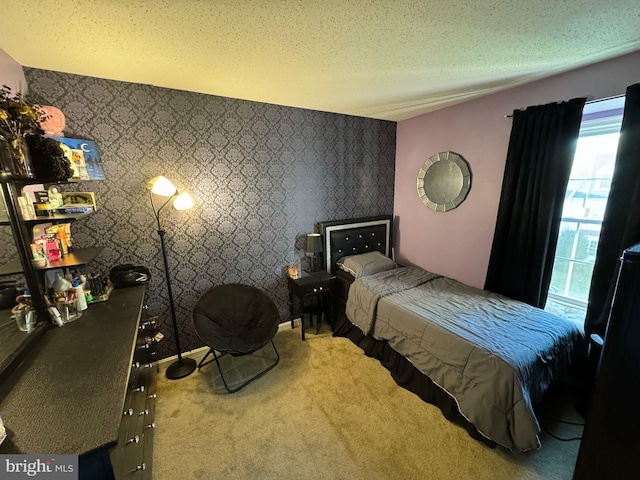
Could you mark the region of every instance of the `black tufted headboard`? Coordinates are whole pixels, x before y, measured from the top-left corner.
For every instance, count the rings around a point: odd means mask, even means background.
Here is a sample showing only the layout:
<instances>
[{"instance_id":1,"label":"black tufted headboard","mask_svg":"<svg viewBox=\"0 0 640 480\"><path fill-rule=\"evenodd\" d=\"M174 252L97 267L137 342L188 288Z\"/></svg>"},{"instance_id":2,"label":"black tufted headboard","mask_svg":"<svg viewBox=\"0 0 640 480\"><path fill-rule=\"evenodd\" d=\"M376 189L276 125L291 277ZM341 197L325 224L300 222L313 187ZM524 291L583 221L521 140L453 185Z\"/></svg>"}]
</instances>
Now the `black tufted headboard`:
<instances>
[{"instance_id":1,"label":"black tufted headboard","mask_svg":"<svg viewBox=\"0 0 640 480\"><path fill-rule=\"evenodd\" d=\"M317 224L317 231L323 235L323 241L324 269L331 273L335 273L337 260L346 255L354 255L376 250L381 252L387 256L391 257L392 225L392 216L379 216L346 220L321 222Z\"/></svg>"}]
</instances>

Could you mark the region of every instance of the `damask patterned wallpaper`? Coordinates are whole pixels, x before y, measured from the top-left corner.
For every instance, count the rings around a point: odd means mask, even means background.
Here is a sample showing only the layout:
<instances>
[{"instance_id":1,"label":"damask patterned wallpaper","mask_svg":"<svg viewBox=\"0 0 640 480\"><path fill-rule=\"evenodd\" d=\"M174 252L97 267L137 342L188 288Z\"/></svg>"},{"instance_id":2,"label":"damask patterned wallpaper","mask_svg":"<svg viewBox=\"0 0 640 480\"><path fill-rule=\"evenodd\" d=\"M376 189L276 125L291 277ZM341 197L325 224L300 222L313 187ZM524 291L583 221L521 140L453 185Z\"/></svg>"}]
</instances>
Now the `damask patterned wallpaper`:
<instances>
[{"instance_id":1,"label":"damask patterned wallpaper","mask_svg":"<svg viewBox=\"0 0 640 480\"><path fill-rule=\"evenodd\" d=\"M73 238L79 247L102 245L105 249L90 265L90 270L106 272L115 264L132 263L150 267L152 278L146 293L149 311L160 316L165 339L160 343L162 358L175 353L159 240L145 184L151 178L162 173L194 198L194 209L180 212L167 209L167 244L182 347L185 351L202 346L191 325L191 311L199 296L216 284L239 282L260 287L276 302L283 322L289 320L288 293L283 271L288 263L299 262L303 252L296 247L296 240L312 230L318 221L393 213L396 123L293 108L34 69L24 69L31 94L65 112L67 123L65 136L92 139L99 144L107 180L82 183L82 190L95 192L99 211L73 224Z\"/></svg>"}]
</instances>

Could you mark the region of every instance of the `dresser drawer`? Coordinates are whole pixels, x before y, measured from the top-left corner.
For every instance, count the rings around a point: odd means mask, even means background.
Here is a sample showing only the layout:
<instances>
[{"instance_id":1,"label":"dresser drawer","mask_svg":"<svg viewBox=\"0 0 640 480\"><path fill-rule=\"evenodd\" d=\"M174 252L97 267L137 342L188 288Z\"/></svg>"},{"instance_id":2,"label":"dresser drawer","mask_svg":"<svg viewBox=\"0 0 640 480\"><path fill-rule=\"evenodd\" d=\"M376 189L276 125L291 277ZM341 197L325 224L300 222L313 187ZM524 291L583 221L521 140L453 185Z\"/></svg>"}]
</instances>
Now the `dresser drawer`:
<instances>
[{"instance_id":1,"label":"dresser drawer","mask_svg":"<svg viewBox=\"0 0 640 480\"><path fill-rule=\"evenodd\" d=\"M296 294L305 296L308 295L314 295L326 293L330 293L332 284L331 280L321 282L317 282L312 284L298 286Z\"/></svg>"},{"instance_id":2,"label":"dresser drawer","mask_svg":"<svg viewBox=\"0 0 640 480\"><path fill-rule=\"evenodd\" d=\"M124 448L123 463L122 473L116 477L119 480L143 480L152 478L151 466L152 458L152 439L153 432L151 431L146 434L147 436L145 442L133 443Z\"/></svg>"},{"instance_id":3,"label":"dresser drawer","mask_svg":"<svg viewBox=\"0 0 640 480\"><path fill-rule=\"evenodd\" d=\"M157 343L147 343L140 339L136 343L136 349L134 357L135 360L141 363L151 363L157 360L158 356L158 350Z\"/></svg>"},{"instance_id":4,"label":"dresser drawer","mask_svg":"<svg viewBox=\"0 0 640 480\"><path fill-rule=\"evenodd\" d=\"M123 447L123 457L121 469L117 478L122 480L151 478L150 471L151 464L144 461L145 442L141 439L137 442L128 444Z\"/></svg>"}]
</instances>

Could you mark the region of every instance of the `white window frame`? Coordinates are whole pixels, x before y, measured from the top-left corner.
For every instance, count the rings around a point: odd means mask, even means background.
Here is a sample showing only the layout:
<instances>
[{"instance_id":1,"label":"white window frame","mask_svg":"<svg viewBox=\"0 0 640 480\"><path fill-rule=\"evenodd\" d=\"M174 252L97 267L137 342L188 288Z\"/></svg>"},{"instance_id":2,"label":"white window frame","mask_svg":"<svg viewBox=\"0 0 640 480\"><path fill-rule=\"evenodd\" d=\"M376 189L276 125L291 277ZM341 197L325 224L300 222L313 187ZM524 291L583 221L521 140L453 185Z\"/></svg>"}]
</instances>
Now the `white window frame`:
<instances>
[{"instance_id":1,"label":"white window frame","mask_svg":"<svg viewBox=\"0 0 640 480\"><path fill-rule=\"evenodd\" d=\"M591 103L586 105L583 114L583 118L580 129L579 138L615 133L619 132L624 108L624 96ZM571 282L573 266L578 263L595 263L595 257L592 261L578 260L574 258L579 238L579 232L581 224L586 223L597 225L600 231L603 221L592 219L579 219L562 216L561 222L577 223L575 236L571 254L571 258L558 257L554 254L554 259L559 258L570 261L565 284L565 295L549 292L548 299L560 304L575 308L586 312L588 301L567 296ZM587 180L603 183L609 179L592 178ZM591 252L591 240L588 248Z\"/></svg>"}]
</instances>

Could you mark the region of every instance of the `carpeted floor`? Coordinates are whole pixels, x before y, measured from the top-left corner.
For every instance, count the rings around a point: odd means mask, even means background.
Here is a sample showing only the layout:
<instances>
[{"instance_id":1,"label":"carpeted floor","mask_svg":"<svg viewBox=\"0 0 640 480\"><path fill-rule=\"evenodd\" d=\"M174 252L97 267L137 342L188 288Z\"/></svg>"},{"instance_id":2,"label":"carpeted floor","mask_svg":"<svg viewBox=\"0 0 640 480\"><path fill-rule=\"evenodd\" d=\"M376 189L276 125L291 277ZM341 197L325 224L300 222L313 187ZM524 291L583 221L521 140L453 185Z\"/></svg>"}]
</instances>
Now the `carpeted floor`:
<instances>
[{"instance_id":1,"label":"carpeted floor","mask_svg":"<svg viewBox=\"0 0 640 480\"><path fill-rule=\"evenodd\" d=\"M319 335L308 334L306 343L300 340L300 328L279 330L274 340L281 356L280 364L263 377L236 393L225 393L215 362L181 380L166 380L163 364L159 373L152 477L159 480L224 479L286 480L291 479L487 479L570 480L580 442L561 442L543 432L541 450L515 455L502 449L490 449L469 437L466 431L447 421L436 407L423 402L415 395L397 386L386 369L345 338L333 338L325 324ZM580 437L581 427L552 422L548 416L580 423L581 419L574 411L571 390L558 387L548 395L541 409L540 419L552 432L565 437ZM224 357L223 367L229 368L232 383L275 358L269 346L250 357Z\"/></svg>"}]
</instances>

